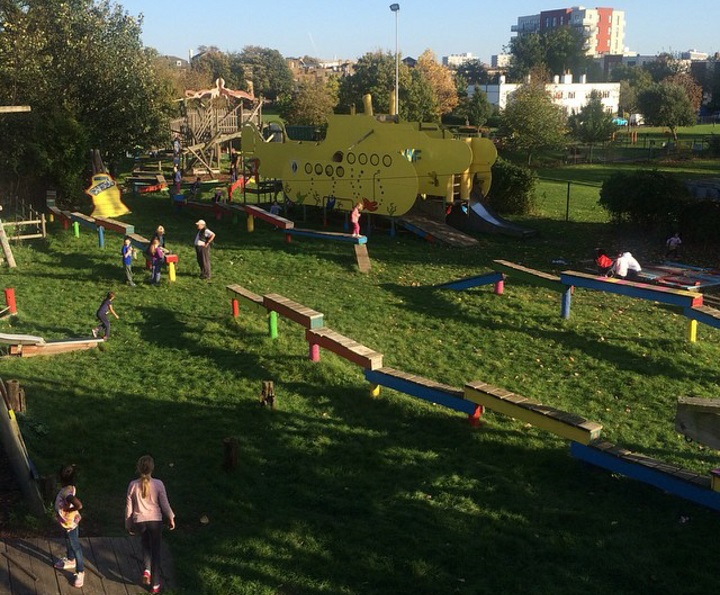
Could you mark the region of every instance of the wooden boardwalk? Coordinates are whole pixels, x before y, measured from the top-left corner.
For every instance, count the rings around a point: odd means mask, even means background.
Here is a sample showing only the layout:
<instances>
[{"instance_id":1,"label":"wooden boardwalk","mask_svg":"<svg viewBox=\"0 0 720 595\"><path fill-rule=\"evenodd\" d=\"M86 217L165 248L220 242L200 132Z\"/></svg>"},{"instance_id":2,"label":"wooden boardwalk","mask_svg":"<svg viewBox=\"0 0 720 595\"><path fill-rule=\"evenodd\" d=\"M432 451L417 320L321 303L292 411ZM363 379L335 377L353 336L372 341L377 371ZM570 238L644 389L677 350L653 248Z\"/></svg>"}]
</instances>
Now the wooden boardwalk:
<instances>
[{"instance_id":1,"label":"wooden boardwalk","mask_svg":"<svg viewBox=\"0 0 720 595\"><path fill-rule=\"evenodd\" d=\"M66 553L63 539L30 538L0 539L0 595L133 595L149 592L141 583L142 560L140 537L124 537L116 538L92 537L81 539L85 561L85 585L81 590L72 587L72 571L56 571L52 564ZM169 590L175 586L173 565L167 546L163 541L163 585Z\"/></svg>"}]
</instances>

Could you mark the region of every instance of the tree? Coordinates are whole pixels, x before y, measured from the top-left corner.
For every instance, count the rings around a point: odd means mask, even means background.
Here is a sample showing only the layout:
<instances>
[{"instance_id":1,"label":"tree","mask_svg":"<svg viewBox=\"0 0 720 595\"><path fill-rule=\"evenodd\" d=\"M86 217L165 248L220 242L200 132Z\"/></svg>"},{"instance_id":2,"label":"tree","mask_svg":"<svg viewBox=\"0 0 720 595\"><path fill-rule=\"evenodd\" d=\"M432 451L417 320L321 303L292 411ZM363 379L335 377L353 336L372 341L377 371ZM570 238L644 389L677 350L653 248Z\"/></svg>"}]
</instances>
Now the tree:
<instances>
[{"instance_id":1,"label":"tree","mask_svg":"<svg viewBox=\"0 0 720 595\"><path fill-rule=\"evenodd\" d=\"M568 120L568 126L571 134L577 141L590 145L590 152L589 159L592 163L593 148L595 144L602 143L611 139L617 127L612 120L612 115L606 113L600 97L597 92L592 92L587 104L581 108L580 112L571 116Z\"/></svg>"},{"instance_id":2,"label":"tree","mask_svg":"<svg viewBox=\"0 0 720 595\"><path fill-rule=\"evenodd\" d=\"M694 113L698 113L702 104L703 94L703 89L689 73L681 72L664 79L666 82L680 86L685 90L691 105Z\"/></svg>"},{"instance_id":3,"label":"tree","mask_svg":"<svg viewBox=\"0 0 720 595\"><path fill-rule=\"evenodd\" d=\"M674 138L677 142L677 128L681 126L691 126L695 124L696 116L686 92L684 88L670 82L660 82L653 85L639 94L638 103L646 122L651 125L668 127Z\"/></svg>"},{"instance_id":4,"label":"tree","mask_svg":"<svg viewBox=\"0 0 720 595\"><path fill-rule=\"evenodd\" d=\"M455 111L456 115L465 118L467 124L478 127L483 126L488 120L493 111L493 106L489 103L486 93L480 89L477 85L473 88L473 93L469 96L463 97Z\"/></svg>"},{"instance_id":5,"label":"tree","mask_svg":"<svg viewBox=\"0 0 720 595\"><path fill-rule=\"evenodd\" d=\"M569 71L576 73L586 72L592 62L591 58L585 53L585 41L582 31L566 26L550 29L541 33L529 33L517 36L511 39L509 46L511 57L510 77L514 80L520 80L534 70L546 70L554 74L559 74Z\"/></svg>"},{"instance_id":6,"label":"tree","mask_svg":"<svg viewBox=\"0 0 720 595\"><path fill-rule=\"evenodd\" d=\"M435 121L438 119L437 114L437 105L433 90L421 72L416 69L411 69L409 73L409 82L400 88L400 106L399 113L402 119L409 121L423 122L424 121Z\"/></svg>"},{"instance_id":7,"label":"tree","mask_svg":"<svg viewBox=\"0 0 720 595\"><path fill-rule=\"evenodd\" d=\"M227 88L245 90L246 86L244 69L240 54L236 53L227 54L222 52L216 48L210 48L203 51L192 59L191 64L191 70L199 76L201 80L205 80L211 83L220 78L224 80Z\"/></svg>"},{"instance_id":8,"label":"tree","mask_svg":"<svg viewBox=\"0 0 720 595\"><path fill-rule=\"evenodd\" d=\"M338 101L337 84L333 78L326 83L319 81L303 81L293 93L282 98L279 102L280 115L291 125L321 126L327 123L327 116L332 114L334 108Z\"/></svg>"},{"instance_id":9,"label":"tree","mask_svg":"<svg viewBox=\"0 0 720 595\"><path fill-rule=\"evenodd\" d=\"M488 72L484 64L477 59L473 59L462 63L461 65L457 67L456 74L457 77L462 77L468 84L472 85L485 84L489 83L490 79Z\"/></svg>"},{"instance_id":10,"label":"tree","mask_svg":"<svg viewBox=\"0 0 720 595\"><path fill-rule=\"evenodd\" d=\"M518 151L527 152L529 165L533 155L538 150L560 147L564 145L566 126L566 115L562 108L553 103L543 84L536 82L532 82L521 86L514 92L510 101L502 114L500 130L501 134L505 136L510 147Z\"/></svg>"},{"instance_id":11,"label":"tree","mask_svg":"<svg viewBox=\"0 0 720 595\"><path fill-rule=\"evenodd\" d=\"M521 80L534 69L546 67L546 57L541 37L539 33L530 33L521 35L512 38L509 45L509 51L511 55L509 74L511 79L516 81Z\"/></svg>"},{"instance_id":12,"label":"tree","mask_svg":"<svg viewBox=\"0 0 720 595\"><path fill-rule=\"evenodd\" d=\"M275 100L282 95L291 91L293 86L293 77L285 59L278 50L256 46L245 46L237 59L245 71L245 76L253 82L255 96L261 95L271 100Z\"/></svg>"},{"instance_id":13,"label":"tree","mask_svg":"<svg viewBox=\"0 0 720 595\"><path fill-rule=\"evenodd\" d=\"M339 110L344 113L348 113L354 108L361 108L364 94L371 94L375 111L379 113L390 113L390 96L394 94L395 82L395 57L390 53L377 51L364 54L360 57L355 65L353 74L342 78L340 84ZM406 93L411 79L409 69L401 63L399 69L399 85L401 93ZM401 106L405 103L401 100Z\"/></svg>"},{"instance_id":14,"label":"tree","mask_svg":"<svg viewBox=\"0 0 720 595\"><path fill-rule=\"evenodd\" d=\"M658 83L670 77L683 71L684 67L682 63L670 54L666 53L660 53L654 61L644 63L642 67L647 73L651 75L653 82Z\"/></svg>"},{"instance_id":15,"label":"tree","mask_svg":"<svg viewBox=\"0 0 720 595\"><path fill-rule=\"evenodd\" d=\"M458 103L458 96L451 71L437 62L435 54L430 49L426 49L419 57L415 69L420 72L432 90L435 106L435 119L439 119L441 115L451 112Z\"/></svg>"},{"instance_id":16,"label":"tree","mask_svg":"<svg viewBox=\"0 0 720 595\"><path fill-rule=\"evenodd\" d=\"M18 176L29 175L29 164L36 168L33 173L61 185L60 191L75 193L80 190L82 168L78 163L77 154L88 156L89 148L100 148L110 159L137 145L146 146L163 142L167 134L167 120L172 108L172 86L158 80L154 68L155 54L144 49L140 39L142 20L134 18L107 0L28 0L21 2L6 0L0 6L0 102L31 104L33 111L26 117L4 125L0 163L16 163L14 173ZM55 146L55 134L63 139L64 147L56 151L48 151L47 146Z\"/></svg>"}]
</instances>

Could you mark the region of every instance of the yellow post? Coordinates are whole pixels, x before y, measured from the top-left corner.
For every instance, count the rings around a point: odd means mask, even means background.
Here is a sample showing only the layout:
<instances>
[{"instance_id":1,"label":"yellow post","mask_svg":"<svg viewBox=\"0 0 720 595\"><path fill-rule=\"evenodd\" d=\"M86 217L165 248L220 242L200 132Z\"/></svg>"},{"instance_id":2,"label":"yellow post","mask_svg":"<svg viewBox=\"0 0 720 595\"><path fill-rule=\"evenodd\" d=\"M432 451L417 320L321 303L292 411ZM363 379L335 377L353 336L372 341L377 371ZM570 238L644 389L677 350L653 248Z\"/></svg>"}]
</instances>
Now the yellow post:
<instances>
[{"instance_id":1,"label":"yellow post","mask_svg":"<svg viewBox=\"0 0 720 595\"><path fill-rule=\"evenodd\" d=\"M697 320L690 320L688 326L688 340L694 344L697 340Z\"/></svg>"},{"instance_id":2,"label":"yellow post","mask_svg":"<svg viewBox=\"0 0 720 595\"><path fill-rule=\"evenodd\" d=\"M49 222L53 223L55 219L54 217L54 213L50 212L49 215Z\"/></svg>"},{"instance_id":3,"label":"yellow post","mask_svg":"<svg viewBox=\"0 0 720 595\"><path fill-rule=\"evenodd\" d=\"M370 394L372 398L378 398L380 395L380 390L381 388L379 384L371 384L370 387Z\"/></svg>"},{"instance_id":4,"label":"yellow post","mask_svg":"<svg viewBox=\"0 0 720 595\"><path fill-rule=\"evenodd\" d=\"M254 230L254 216L249 214L247 220L247 231L249 232L253 232Z\"/></svg>"},{"instance_id":5,"label":"yellow post","mask_svg":"<svg viewBox=\"0 0 720 595\"><path fill-rule=\"evenodd\" d=\"M176 272L175 263L173 262L169 262L168 264L168 268L169 278L170 282L175 282L176 280Z\"/></svg>"}]
</instances>

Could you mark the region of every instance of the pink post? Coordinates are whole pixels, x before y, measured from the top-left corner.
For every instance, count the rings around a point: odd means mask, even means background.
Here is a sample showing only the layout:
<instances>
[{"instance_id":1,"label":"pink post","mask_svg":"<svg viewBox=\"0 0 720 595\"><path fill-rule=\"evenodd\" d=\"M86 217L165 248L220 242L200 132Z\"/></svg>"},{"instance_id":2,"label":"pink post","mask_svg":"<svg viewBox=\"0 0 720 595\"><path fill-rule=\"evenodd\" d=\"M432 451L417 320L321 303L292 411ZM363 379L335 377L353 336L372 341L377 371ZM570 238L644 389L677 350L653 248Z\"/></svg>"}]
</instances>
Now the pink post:
<instances>
[{"instance_id":1,"label":"pink post","mask_svg":"<svg viewBox=\"0 0 720 595\"><path fill-rule=\"evenodd\" d=\"M6 304L8 309L8 313L13 315L17 313L15 295L14 288L8 288L4 290Z\"/></svg>"},{"instance_id":2,"label":"pink post","mask_svg":"<svg viewBox=\"0 0 720 595\"><path fill-rule=\"evenodd\" d=\"M314 362L320 361L320 348L319 344L315 343L309 343L309 359Z\"/></svg>"},{"instance_id":3,"label":"pink post","mask_svg":"<svg viewBox=\"0 0 720 595\"><path fill-rule=\"evenodd\" d=\"M239 303L237 299L232 299L232 314L235 319L239 316Z\"/></svg>"},{"instance_id":4,"label":"pink post","mask_svg":"<svg viewBox=\"0 0 720 595\"><path fill-rule=\"evenodd\" d=\"M504 291L504 280L503 280L496 282L494 286L494 293L497 295L502 295Z\"/></svg>"},{"instance_id":5,"label":"pink post","mask_svg":"<svg viewBox=\"0 0 720 595\"><path fill-rule=\"evenodd\" d=\"M291 243L291 234L287 233L285 235L285 239L286 243Z\"/></svg>"},{"instance_id":6,"label":"pink post","mask_svg":"<svg viewBox=\"0 0 720 595\"><path fill-rule=\"evenodd\" d=\"M475 409L474 413L468 416L468 420L473 427L476 427L480 425L480 420L481 416L485 409L479 404Z\"/></svg>"}]
</instances>

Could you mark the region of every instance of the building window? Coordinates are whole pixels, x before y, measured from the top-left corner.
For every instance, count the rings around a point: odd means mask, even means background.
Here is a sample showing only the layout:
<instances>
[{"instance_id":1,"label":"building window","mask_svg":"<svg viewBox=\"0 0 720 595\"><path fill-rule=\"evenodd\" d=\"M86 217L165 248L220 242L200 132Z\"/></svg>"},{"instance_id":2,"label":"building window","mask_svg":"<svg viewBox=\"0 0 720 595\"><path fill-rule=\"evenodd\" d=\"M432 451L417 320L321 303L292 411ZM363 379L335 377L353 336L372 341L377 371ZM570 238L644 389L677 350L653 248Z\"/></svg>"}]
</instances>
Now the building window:
<instances>
[{"instance_id":1,"label":"building window","mask_svg":"<svg viewBox=\"0 0 720 595\"><path fill-rule=\"evenodd\" d=\"M573 91L569 91L568 94L567 98L570 99L574 99L575 97L575 92Z\"/></svg>"}]
</instances>

